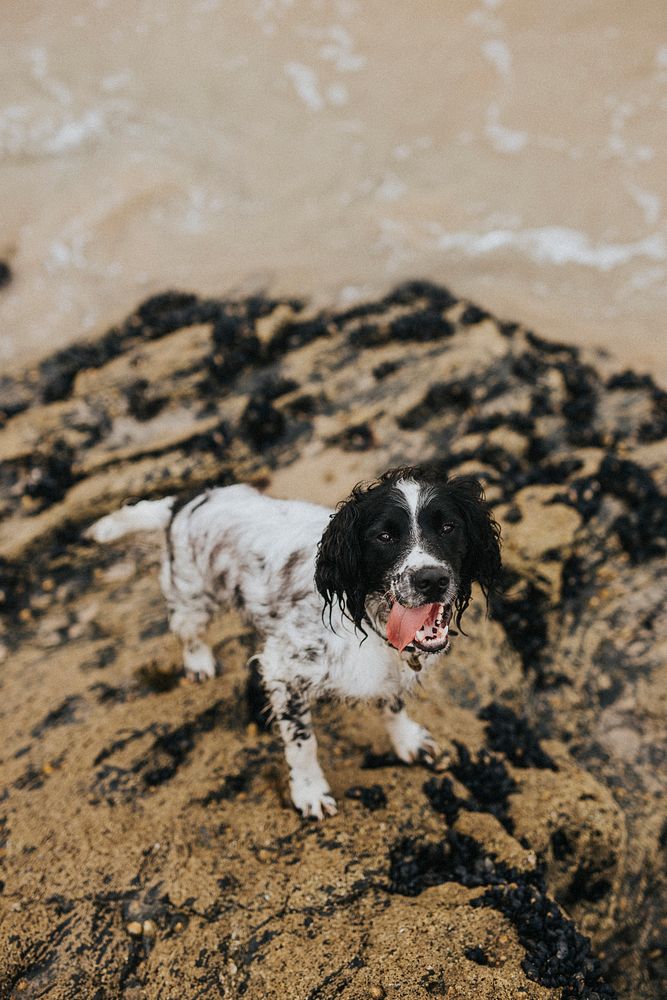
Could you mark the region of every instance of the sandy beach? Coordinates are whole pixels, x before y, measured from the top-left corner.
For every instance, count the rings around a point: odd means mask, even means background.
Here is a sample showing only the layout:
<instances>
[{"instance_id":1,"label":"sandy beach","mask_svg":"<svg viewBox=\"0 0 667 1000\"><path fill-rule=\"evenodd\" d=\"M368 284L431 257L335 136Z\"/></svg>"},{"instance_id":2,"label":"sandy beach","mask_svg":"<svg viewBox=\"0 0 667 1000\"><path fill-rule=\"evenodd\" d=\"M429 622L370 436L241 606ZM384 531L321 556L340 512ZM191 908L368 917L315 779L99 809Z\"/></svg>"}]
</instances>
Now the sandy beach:
<instances>
[{"instance_id":1,"label":"sandy beach","mask_svg":"<svg viewBox=\"0 0 667 1000\"><path fill-rule=\"evenodd\" d=\"M421 0L408 6L380 2L279 0L165 2L161 0L65 0L5 6L0 44L0 258L9 262L14 279L0 294L0 362L9 370L117 322L149 294L170 287L217 295L263 290L341 306L385 291L399 279L425 276L439 281L507 319L517 319L556 339L604 348L641 370L667 379L664 321L666 266L667 7L660 0L553 3Z\"/></svg>"}]
</instances>

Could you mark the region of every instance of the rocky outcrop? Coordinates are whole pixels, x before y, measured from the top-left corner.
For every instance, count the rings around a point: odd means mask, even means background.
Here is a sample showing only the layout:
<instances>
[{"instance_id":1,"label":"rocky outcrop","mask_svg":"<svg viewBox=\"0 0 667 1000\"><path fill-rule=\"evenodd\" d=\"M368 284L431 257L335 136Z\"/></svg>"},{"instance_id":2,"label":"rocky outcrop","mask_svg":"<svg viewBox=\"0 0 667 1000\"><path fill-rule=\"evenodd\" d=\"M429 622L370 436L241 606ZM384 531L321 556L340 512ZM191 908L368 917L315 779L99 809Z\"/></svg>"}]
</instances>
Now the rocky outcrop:
<instances>
[{"instance_id":1,"label":"rocky outcrop","mask_svg":"<svg viewBox=\"0 0 667 1000\"><path fill-rule=\"evenodd\" d=\"M299 301L214 301L173 293L155 297L105 337L58 353L20 380L1 384L0 643L3 727L0 841L3 845L0 993L9 996L328 998L339 997L569 997L659 996L664 957L663 823L659 811L664 752L665 634L660 575L664 562L665 394L650 381L493 318L441 288L413 282L380 301L340 313L310 314ZM404 767L391 757L373 711L362 706L320 706L321 756L342 809L322 825L301 821L288 804L281 752L264 722L262 691L247 664L256 638L232 613L220 617L213 634L222 675L205 685L190 685L180 677L178 645L168 633L156 572L158 549L132 539L101 550L81 540L83 527L124 500L244 479L277 494L333 503L387 467L434 458L483 479L504 535L505 586L486 619L479 595L469 614L469 637L460 636L413 708L448 750L439 772Z\"/></svg>"}]
</instances>

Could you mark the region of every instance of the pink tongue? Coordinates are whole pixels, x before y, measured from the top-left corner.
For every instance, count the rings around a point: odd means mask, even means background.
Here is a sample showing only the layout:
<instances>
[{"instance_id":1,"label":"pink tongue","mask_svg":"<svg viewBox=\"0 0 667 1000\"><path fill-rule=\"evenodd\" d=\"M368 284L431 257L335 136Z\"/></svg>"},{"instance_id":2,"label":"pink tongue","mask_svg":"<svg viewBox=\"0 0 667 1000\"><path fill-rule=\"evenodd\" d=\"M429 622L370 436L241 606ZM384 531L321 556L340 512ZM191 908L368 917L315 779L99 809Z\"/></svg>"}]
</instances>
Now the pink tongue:
<instances>
[{"instance_id":1,"label":"pink tongue","mask_svg":"<svg viewBox=\"0 0 667 1000\"><path fill-rule=\"evenodd\" d=\"M387 623L386 630L388 642L400 651L414 640L415 635L429 619L434 622L440 604L428 604L414 608L407 608L396 602L392 607Z\"/></svg>"}]
</instances>

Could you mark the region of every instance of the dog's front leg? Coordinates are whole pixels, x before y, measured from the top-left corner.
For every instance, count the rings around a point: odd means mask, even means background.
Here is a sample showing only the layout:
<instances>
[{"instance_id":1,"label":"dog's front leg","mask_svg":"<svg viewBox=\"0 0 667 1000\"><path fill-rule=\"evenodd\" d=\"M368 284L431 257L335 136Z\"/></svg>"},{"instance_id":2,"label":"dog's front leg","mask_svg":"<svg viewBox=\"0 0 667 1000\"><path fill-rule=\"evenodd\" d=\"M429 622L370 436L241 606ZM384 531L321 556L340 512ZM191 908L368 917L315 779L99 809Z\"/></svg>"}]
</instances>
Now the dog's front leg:
<instances>
[{"instance_id":1,"label":"dog's front leg","mask_svg":"<svg viewBox=\"0 0 667 1000\"><path fill-rule=\"evenodd\" d=\"M305 817L314 817L321 820L325 815L333 815L337 812L336 803L317 759L317 742L313 732L306 686L295 679L288 683L271 679L266 681L273 715L278 724L284 747L289 773L291 799L298 811Z\"/></svg>"},{"instance_id":2,"label":"dog's front leg","mask_svg":"<svg viewBox=\"0 0 667 1000\"><path fill-rule=\"evenodd\" d=\"M378 703L383 715L383 719L393 748L398 757L406 763L411 763L421 760L430 764L434 763L440 752L436 742L428 730L410 718L405 710L403 700L398 697L389 701L383 700Z\"/></svg>"}]
</instances>

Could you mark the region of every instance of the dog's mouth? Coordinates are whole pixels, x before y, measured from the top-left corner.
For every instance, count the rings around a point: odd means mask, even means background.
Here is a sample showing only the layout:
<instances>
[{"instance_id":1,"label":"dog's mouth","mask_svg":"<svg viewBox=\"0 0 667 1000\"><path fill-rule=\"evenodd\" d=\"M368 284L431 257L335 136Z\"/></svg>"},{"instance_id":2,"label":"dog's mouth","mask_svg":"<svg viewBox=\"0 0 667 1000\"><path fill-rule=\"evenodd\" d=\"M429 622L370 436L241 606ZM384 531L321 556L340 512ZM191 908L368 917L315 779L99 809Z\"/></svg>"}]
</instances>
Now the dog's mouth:
<instances>
[{"instance_id":1,"label":"dog's mouth","mask_svg":"<svg viewBox=\"0 0 667 1000\"><path fill-rule=\"evenodd\" d=\"M439 653L447 650L450 646L449 629L452 613L451 605L437 602L417 607L406 607L394 601L386 625L386 633L388 642L400 651L412 648L428 653Z\"/></svg>"},{"instance_id":2,"label":"dog's mouth","mask_svg":"<svg viewBox=\"0 0 667 1000\"><path fill-rule=\"evenodd\" d=\"M433 605L437 610L432 622L426 624L416 632L413 642L418 649L428 653L435 653L446 651L450 646L449 629L452 613L451 605L443 604Z\"/></svg>"}]
</instances>

